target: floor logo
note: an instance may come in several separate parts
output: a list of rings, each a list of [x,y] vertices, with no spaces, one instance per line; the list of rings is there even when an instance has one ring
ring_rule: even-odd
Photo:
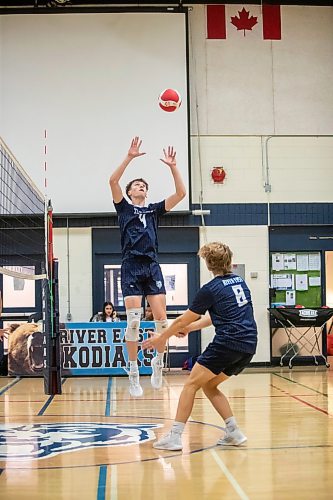
[[[13,424],[0,425],[0,460],[28,460],[44,458],[50,458],[61,453],[87,449],[87,448],[131,445],[155,439],[154,429],[162,427],[160,424],[142,423],[121,424],[95,423],[66,423],[21,425]]]

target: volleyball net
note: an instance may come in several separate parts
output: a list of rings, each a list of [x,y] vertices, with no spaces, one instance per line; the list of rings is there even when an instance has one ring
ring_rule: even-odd
[[[28,354],[36,371],[35,375],[44,375],[45,387],[46,394],[56,394],[61,392],[59,353],[55,355],[58,350],[57,339],[59,330],[58,281],[57,261],[53,258],[53,228],[51,203],[40,191],[1,138],[0,139],[0,289],[2,297],[3,316],[16,318],[21,316],[32,318],[40,323],[43,336],[43,345],[32,345],[32,339],[27,349],[32,350]]]

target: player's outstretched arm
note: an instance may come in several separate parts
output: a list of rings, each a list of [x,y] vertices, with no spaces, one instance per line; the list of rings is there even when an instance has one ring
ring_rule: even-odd
[[[177,167],[176,160],[176,151],[174,151],[173,147],[169,146],[167,152],[165,149],[163,150],[164,154],[164,159],[160,158],[162,162],[169,166],[174,180],[175,188],[175,193],[168,197],[165,201],[165,207],[166,211],[169,211],[181,201],[186,195],[186,190],[180,173]]]
[[[131,145],[125,158],[123,162],[119,166],[112,174],[110,177],[109,182],[112,194],[113,199],[115,203],[119,203],[122,200],[123,196],[122,190],[120,186],[119,182],[125,170],[131,161],[135,158],[147,154],[139,151],[142,143],[138,135],[131,140]]]
[[[201,317],[201,318],[185,327],[174,335],[178,336],[176,337],[184,337],[190,333],[190,332],[200,330],[209,326],[213,323],[210,316],[207,312],[207,314]]]
[[[187,311],[174,320],[172,324],[166,329],[165,329],[161,335],[155,335],[144,341],[142,344],[143,349],[148,349],[157,348],[160,353],[160,348],[163,349],[168,339],[169,338],[186,327],[200,318],[200,315],[193,312],[188,309]]]

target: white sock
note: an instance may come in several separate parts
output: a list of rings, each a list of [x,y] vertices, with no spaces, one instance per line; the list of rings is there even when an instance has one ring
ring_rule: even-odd
[[[173,425],[172,426],[171,432],[173,432],[177,433],[181,435],[183,432],[185,425],[185,423],[174,421]]]
[[[157,355],[158,359],[163,362],[164,354],[164,352],[160,353],[158,351]]]
[[[129,367],[131,372],[139,371],[138,370],[138,365],[137,361],[129,361]]]
[[[234,416],[230,417],[225,420],[226,427],[228,431],[232,431],[236,429],[238,426],[236,420]]]

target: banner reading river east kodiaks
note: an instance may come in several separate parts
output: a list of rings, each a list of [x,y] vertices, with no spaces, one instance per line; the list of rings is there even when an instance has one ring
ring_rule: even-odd
[[[125,338],[127,322],[118,322],[116,323],[66,323],[64,328],[60,330],[60,342],[62,354],[62,375],[124,375],[128,360]],[[154,330],[154,322],[142,322],[140,326],[138,353],[138,361],[140,373],[145,374],[151,374],[151,361],[154,355],[153,351],[141,350],[141,342],[148,337],[148,331]]]
[[[104,376],[115,375],[125,375],[128,360],[125,340],[126,322],[106,323],[88,323],[67,323],[62,325],[59,332],[58,343],[61,355],[61,376],[74,376],[100,375]],[[8,375],[16,375],[43,376],[46,360],[47,339],[42,331],[42,325],[36,325],[25,323],[10,339],[8,353]],[[154,330],[154,322],[142,322],[140,326],[138,353],[139,370],[141,374],[151,374],[151,362],[155,351],[141,350],[141,342],[148,337],[148,332]]]

